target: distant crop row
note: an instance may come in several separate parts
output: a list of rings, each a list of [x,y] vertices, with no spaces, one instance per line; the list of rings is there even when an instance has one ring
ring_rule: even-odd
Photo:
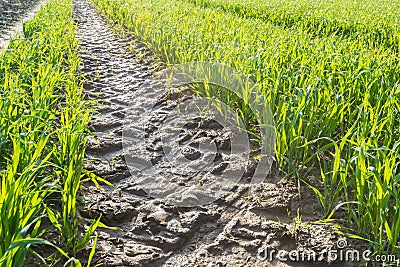
[[[366,45],[365,41],[369,38],[367,28],[377,32],[387,16],[394,18],[399,11],[392,8],[397,5],[384,1],[364,1],[366,6],[382,6],[375,16],[378,22],[375,27],[372,19],[354,18],[357,10],[348,16],[342,9],[346,4],[340,0],[330,4],[322,2],[326,7],[322,13],[318,13],[320,6],[311,1],[302,8],[311,12],[304,20],[300,9],[293,12],[298,16],[289,27],[276,27],[278,20],[286,21],[286,16],[291,16],[295,2],[283,2],[278,6],[276,2],[261,1],[262,7],[253,2],[223,0],[219,1],[207,0],[195,2],[206,3],[213,1],[214,5],[195,5],[188,1],[152,0],[92,0],[111,22],[121,25],[147,45],[162,60],[170,64],[197,61],[220,62],[242,71],[259,85],[258,90],[264,94],[274,114],[277,135],[276,156],[282,172],[290,175],[295,174],[308,184],[307,175],[318,170],[324,187],[320,190],[310,185],[316,192],[327,221],[334,218],[337,204],[341,203],[347,217],[337,221],[358,235],[370,241],[376,251],[398,251],[397,245],[400,240],[400,193],[399,188],[400,172],[397,167],[400,160],[400,123],[400,63],[396,49],[387,49],[395,46],[397,36],[391,29],[396,26],[388,21],[387,38],[378,38],[376,33],[371,33],[374,45]],[[318,24],[322,16],[326,13],[331,30],[341,29],[342,25],[358,25],[351,29],[352,38],[344,38],[340,35],[312,34],[313,30],[324,32],[324,24]],[[244,107],[241,111],[244,120],[252,116]],[[235,108],[241,105],[232,99],[230,105]],[[297,21],[305,24],[295,28]],[[274,6],[274,11],[268,11],[269,5]],[[358,11],[368,17],[368,11]],[[231,5],[235,12],[227,12]],[[256,15],[248,16],[253,10]]]
[[[290,28],[300,28],[312,35],[321,36],[327,36],[332,35],[349,38],[362,40],[366,45],[373,47],[384,45],[388,48],[400,52],[400,2],[384,0],[376,1],[346,1],[340,0],[328,1],[302,0],[298,1],[294,0],[287,1],[277,0],[189,0],[187,1],[205,7],[216,8],[234,13],[245,17],[258,18],[271,22],[279,26]]]
[[[35,246],[42,245],[68,258],[70,262],[80,266],[79,261],[75,259],[77,252],[83,249],[92,236],[94,229],[99,225],[98,221],[92,222],[87,232],[82,236],[82,230],[78,229],[77,195],[83,176],[84,153],[88,134],[86,127],[92,115],[91,103],[84,100],[78,68],[80,61],[77,52],[78,43],[75,39],[75,27],[72,17],[72,3],[68,0],[52,0],[32,20],[24,25],[22,36],[17,37],[10,42],[8,49],[1,52],[0,57],[0,242],[0,266],[26,266],[25,261],[28,255],[35,255]],[[48,219],[59,232],[60,239],[46,241],[45,228],[41,225],[44,218]],[[40,267],[46,264],[43,258],[38,257]],[[52,257],[56,260],[61,257]]]

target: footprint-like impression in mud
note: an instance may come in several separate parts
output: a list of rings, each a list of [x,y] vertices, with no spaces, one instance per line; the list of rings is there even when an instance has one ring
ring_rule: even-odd
[[[135,181],[136,186],[144,190],[152,197],[162,199],[165,203],[185,207],[190,207],[208,204],[226,195],[241,179],[246,169],[250,155],[250,140],[244,124],[239,115],[228,104],[234,99],[241,101],[252,113],[257,123],[260,136],[260,146],[259,161],[251,180],[251,184],[256,184],[264,181],[270,170],[274,154],[275,132],[272,114],[266,101],[251,79],[235,69],[216,63],[194,62],[173,66],[155,74],[144,82],[136,92],[125,115],[123,135],[123,144],[126,163]]]

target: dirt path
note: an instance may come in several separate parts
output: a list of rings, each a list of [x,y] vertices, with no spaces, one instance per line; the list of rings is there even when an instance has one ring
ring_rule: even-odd
[[[84,86],[89,99],[99,99],[99,113],[92,122],[91,129],[97,132],[94,138],[90,140],[87,155],[92,164],[87,168],[94,170],[100,176],[114,183],[115,188],[104,187],[100,190],[90,186],[90,191],[84,194],[91,212],[83,215],[95,217],[101,214],[104,222],[111,226],[119,226],[119,231],[100,230],[96,261],[107,266],[272,266],[269,262],[257,258],[258,252],[273,249],[306,251],[311,250],[319,252],[335,244],[337,237],[328,226],[323,226],[306,223],[319,219],[315,197],[306,193],[303,201],[299,202],[295,185],[283,180],[259,185],[249,198],[244,198],[248,193],[248,185],[245,180],[222,198],[212,204],[190,208],[180,208],[149,197],[136,182],[137,177],[132,176],[125,163],[122,146],[122,132],[125,112],[134,99],[134,94],[151,74],[156,66],[152,61],[149,52],[141,45],[129,38],[118,37],[91,5],[84,0],[74,0],[75,8],[74,18],[78,23],[78,38],[81,42],[81,55],[84,65],[82,70],[88,80]],[[162,121],[160,113],[154,113],[155,118],[148,123],[149,146],[143,149],[151,152],[157,162],[162,156],[162,151],[157,150],[157,122]],[[196,139],[194,131],[215,140],[220,138],[222,130],[196,124],[188,138]],[[314,263],[285,263],[274,261],[273,266],[312,266]],[[301,223],[292,223],[298,208],[303,216]],[[315,263],[316,266],[324,266],[328,264],[324,261]],[[329,266],[351,266],[344,263]],[[129,48],[133,43],[133,51]]]
[[[21,33],[23,29],[23,23],[32,19],[35,15],[40,9],[48,0],[13,0],[9,1],[0,1],[0,50],[5,49],[8,45],[11,38],[16,35]]]

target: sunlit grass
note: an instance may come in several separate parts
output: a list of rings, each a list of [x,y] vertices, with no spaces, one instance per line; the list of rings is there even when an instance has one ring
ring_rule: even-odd
[[[375,1],[364,1],[322,0],[318,1],[312,0],[291,0],[287,1],[277,0],[185,0],[187,1],[205,7],[217,8],[246,17],[253,18],[259,18],[273,23],[276,25],[287,28],[300,28],[312,36],[328,36],[333,35],[348,38],[355,40],[362,40],[367,46],[378,47],[383,45],[398,52],[400,47],[400,1],[394,1],[385,0]]]
[[[78,67],[81,62],[77,52],[78,44],[75,38],[75,26],[72,16],[73,6],[70,0],[52,0],[29,22],[24,24],[22,35],[11,41],[7,50],[0,53],[0,177],[1,181],[0,196],[0,266],[23,266],[28,255],[35,254],[40,260],[45,261],[34,249],[37,244],[50,246],[61,255],[67,257],[71,265],[81,266],[80,262],[75,258],[93,236],[93,232],[99,224],[99,220],[93,221],[87,232],[82,234],[82,230],[78,226],[78,220],[77,194],[83,177],[83,164],[88,132],[86,128],[92,113],[92,103],[85,101],[81,83],[82,78],[78,73]],[[46,216],[59,231],[62,242],[55,247],[54,240],[45,241],[41,222]],[[46,203],[49,198],[59,200],[60,210],[56,206],[52,209]]]

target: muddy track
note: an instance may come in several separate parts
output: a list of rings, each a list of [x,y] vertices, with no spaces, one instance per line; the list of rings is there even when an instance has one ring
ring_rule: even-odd
[[[48,0],[10,0],[8,1],[0,1],[0,50],[6,48],[11,38],[17,34],[22,32],[22,27],[23,23],[33,18],[36,13],[40,10],[41,6],[45,4]]]
[[[118,231],[100,230],[95,262],[110,266],[273,266],[313,266],[313,263],[285,263],[257,261],[257,253],[266,249],[299,250],[311,250],[319,252],[335,244],[337,237],[328,226],[315,225],[307,222],[319,219],[318,207],[314,196],[309,192],[304,192],[303,201],[299,201],[296,186],[292,183],[282,180],[258,185],[248,198],[243,198],[248,194],[248,184],[244,181],[223,197],[211,204],[192,208],[181,208],[151,198],[136,182],[137,177],[131,175],[125,162],[122,144],[122,134],[125,113],[134,99],[134,94],[158,66],[152,59],[149,51],[131,38],[123,38],[117,35],[91,5],[84,0],[74,0],[74,17],[78,25],[77,37],[81,43],[80,52],[83,63],[82,71],[87,80],[84,86],[88,98],[99,100],[98,112],[89,127],[97,134],[89,141],[87,152],[89,163],[88,169],[93,170],[98,175],[112,182],[116,187],[103,186],[101,190],[91,186],[83,194],[90,212],[82,210],[83,215],[94,218],[101,214],[103,222],[111,226],[120,227]],[[149,146],[142,149],[152,152],[156,161],[162,158],[162,152],[155,148],[157,123],[157,119],[149,121],[148,133],[150,137]],[[210,138],[221,138],[222,130],[196,126],[191,131],[199,131]],[[292,222],[298,208],[303,216],[301,224],[296,226]],[[314,266],[326,266],[327,262],[317,262]],[[328,266],[351,266],[348,264],[332,264]],[[193,134],[187,135],[189,139],[197,135]]]

